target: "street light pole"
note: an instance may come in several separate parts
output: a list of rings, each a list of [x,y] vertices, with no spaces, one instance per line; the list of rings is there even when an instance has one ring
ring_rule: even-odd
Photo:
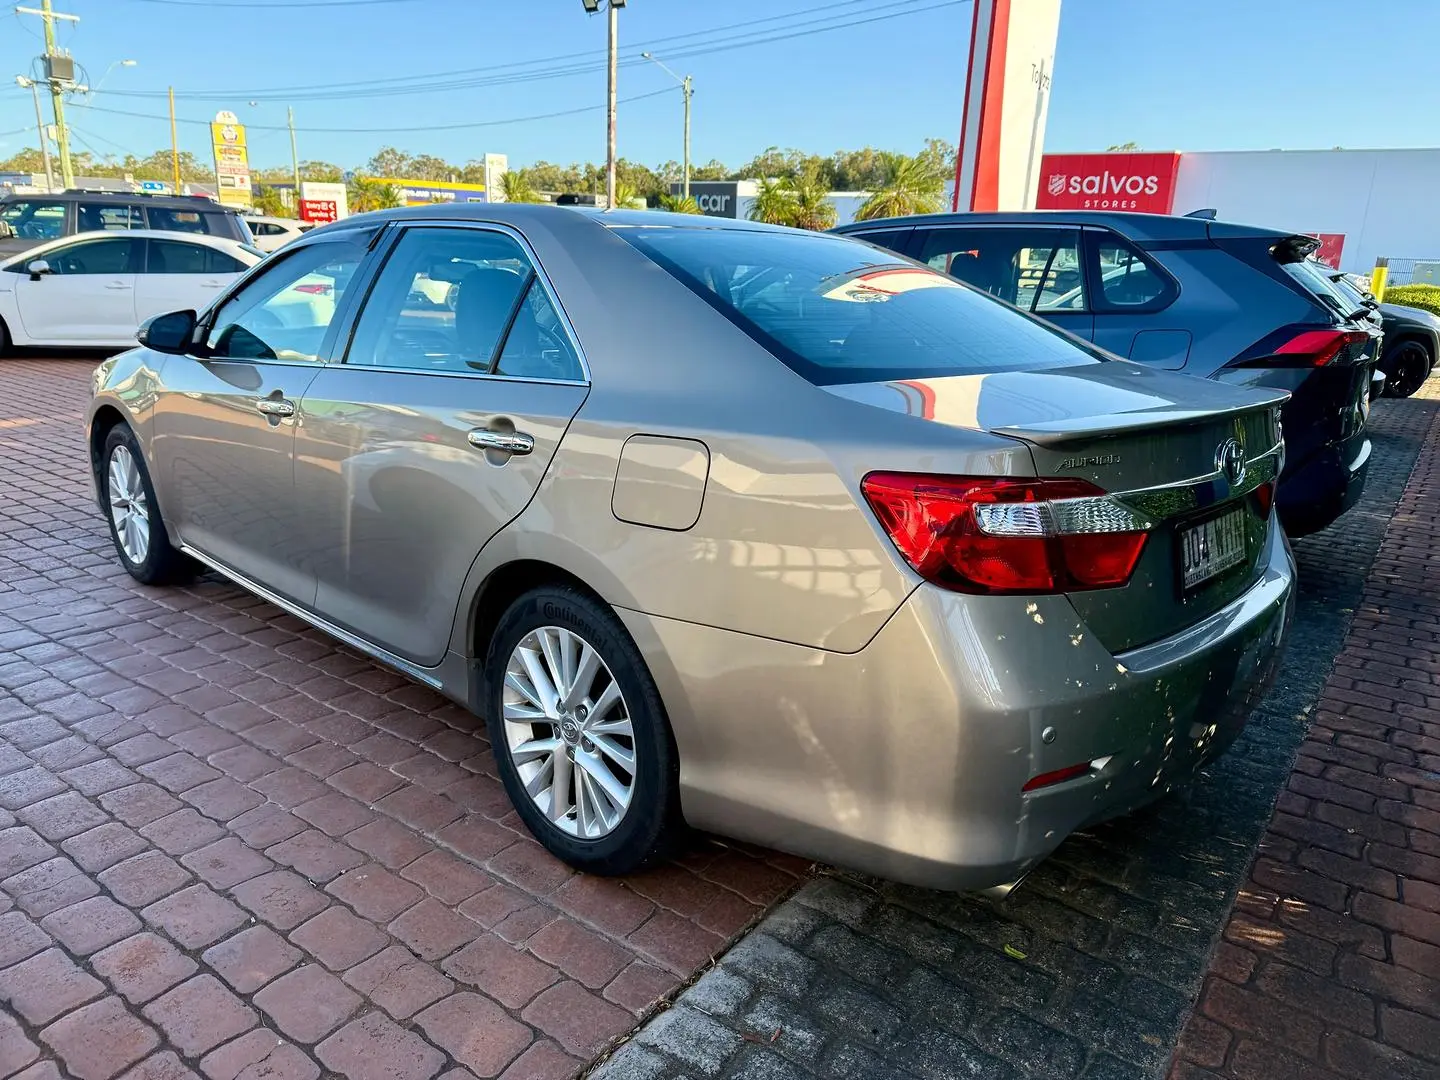
[[[287,117],[292,155],[292,163],[295,205],[297,214],[299,205],[301,185],[301,180],[295,129],[293,107],[287,107]]]
[[[22,87],[30,87],[32,94],[37,122],[37,130],[48,192],[54,192],[54,177],[46,130],[40,101],[37,81],[23,76],[16,76],[16,83]]]
[[[681,85],[684,105],[683,168],[683,185],[682,198],[688,198],[690,194],[691,158],[690,152],[691,100],[693,89],[693,81],[690,75],[680,76],[648,51],[641,53],[642,57],[653,62],[673,78]]]
[[[168,90],[169,106],[169,113],[172,141],[172,157],[173,193],[178,196],[182,194],[182,182],[178,146],[178,139],[173,86]]]
[[[607,6],[608,22],[608,81],[607,104],[607,158],[606,177],[607,209],[614,209],[616,193],[617,66],[618,52],[618,8],[614,0],[610,0]]]

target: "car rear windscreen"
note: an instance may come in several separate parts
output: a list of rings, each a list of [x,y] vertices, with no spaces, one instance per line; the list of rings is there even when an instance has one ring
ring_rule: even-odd
[[[614,232],[656,262],[811,383],[823,385],[1042,369],[1098,362],[1103,357],[1059,331],[938,272],[858,242],[830,235],[698,227],[644,227],[617,227]]]

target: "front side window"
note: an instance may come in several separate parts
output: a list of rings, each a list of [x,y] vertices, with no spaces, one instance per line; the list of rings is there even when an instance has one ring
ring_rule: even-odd
[[[144,227],[143,214],[139,207],[123,204],[82,203],[77,205],[77,232],[138,229]]]
[[[932,267],[1030,312],[1078,312],[1087,309],[1079,256],[1080,233],[1074,229],[1019,227],[936,229],[921,237],[919,258]]]
[[[361,314],[346,360],[348,364],[445,373],[501,374],[531,378],[580,379],[580,365],[524,249],[511,237],[489,229],[408,228],[391,251]]]
[[[51,251],[43,257],[50,267],[51,272],[62,276],[131,274],[137,272],[136,243],[129,238],[102,239],[88,240]]]
[[[49,202],[38,200],[17,200],[0,206],[0,219],[10,224],[19,238],[42,241],[60,238],[65,235],[65,204],[61,202]]]
[[[220,306],[210,323],[206,341],[209,355],[239,359],[318,362],[328,332],[342,298],[364,256],[366,236],[359,243],[351,240],[313,245],[298,250],[252,280]]]
[[[189,274],[193,275],[238,273],[245,268],[240,262],[224,252],[203,245],[183,242],[151,239],[149,243],[149,252],[147,272],[154,274]]]
[[[1099,280],[1105,305],[1112,307],[1132,309],[1152,305],[1162,300],[1171,290],[1170,281],[1138,251],[1117,239],[1105,239],[1096,244]]]
[[[616,228],[618,234],[672,274],[804,377],[818,385],[1026,370],[1099,362],[1099,357],[1043,323],[1012,311],[937,271],[895,258],[874,248],[838,237],[695,227]]]

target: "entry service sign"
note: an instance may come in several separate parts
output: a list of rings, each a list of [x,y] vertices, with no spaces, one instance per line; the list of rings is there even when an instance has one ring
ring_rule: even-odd
[[[1172,213],[1180,158],[1179,152],[1150,153],[1046,154],[1042,160],[1036,203],[1038,209],[1133,211],[1155,213]]]

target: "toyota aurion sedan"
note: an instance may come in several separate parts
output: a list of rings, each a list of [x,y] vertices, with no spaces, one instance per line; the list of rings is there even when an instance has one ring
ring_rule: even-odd
[[[252,270],[205,311],[159,315],[140,330],[141,346],[100,365],[86,422],[97,491],[123,565],[138,581],[159,585],[206,567],[485,716],[498,770],[522,820],[553,853],[581,870],[622,874],[658,859],[690,825],[906,881],[945,888],[1004,887],[1076,830],[1141,806],[1188,779],[1232,741],[1271,674],[1289,618],[1295,566],[1272,506],[1282,459],[1279,392],[1222,385],[1124,362],[931,268],[854,239],[678,215],[471,204],[389,211],[318,228]],[[454,305],[429,302],[419,282],[453,283]],[[296,305],[297,285],[327,301]]]

